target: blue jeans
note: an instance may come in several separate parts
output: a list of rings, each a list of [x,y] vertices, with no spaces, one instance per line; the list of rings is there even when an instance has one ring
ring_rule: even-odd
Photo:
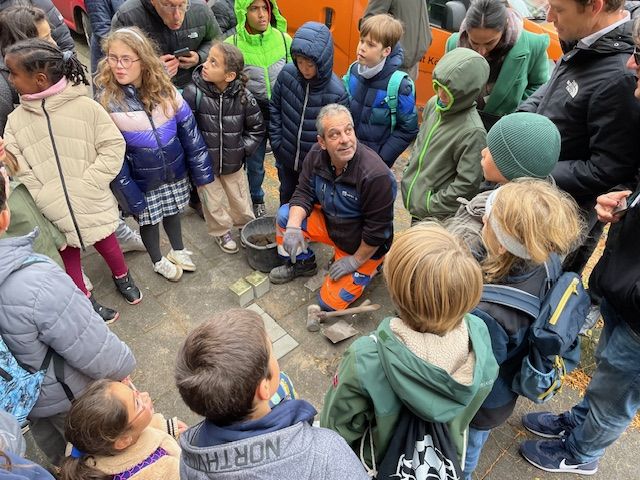
[[[477,430],[469,426],[467,447],[465,459],[465,463],[463,466],[463,476],[464,480],[472,480],[472,474],[475,470],[477,466],[482,449],[488,438],[491,430]]]
[[[249,187],[252,203],[256,204],[260,203],[264,203],[264,193],[262,186],[265,174],[264,163],[267,139],[266,136],[252,155],[246,158],[246,164]]]
[[[569,420],[574,426],[565,443],[568,450],[578,461],[586,463],[600,458],[604,453],[605,448],[615,442],[628,426],[640,407],[640,338],[615,311],[609,303],[603,300],[601,310],[604,320],[604,326],[596,352],[596,370],[590,382],[583,400],[570,411]]]

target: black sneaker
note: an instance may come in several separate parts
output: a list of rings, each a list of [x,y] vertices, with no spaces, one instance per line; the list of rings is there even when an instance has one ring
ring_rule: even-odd
[[[269,280],[274,284],[282,284],[287,283],[298,277],[303,276],[309,277],[315,275],[317,272],[317,266],[315,256],[308,259],[299,261],[295,263],[291,263],[288,259],[283,265],[273,268],[269,274]]]
[[[266,209],[266,207],[264,203],[254,203],[253,205],[253,209],[255,218],[259,218],[263,217],[267,214]]]
[[[89,299],[95,312],[98,313],[105,323],[108,325],[115,322],[119,317],[119,313],[116,311],[107,307],[103,306],[96,301],[92,294]]]
[[[113,277],[113,280],[118,290],[129,304],[133,305],[137,304],[141,301],[143,296],[141,291],[139,289],[134,283],[128,271],[125,277],[117,278]]]

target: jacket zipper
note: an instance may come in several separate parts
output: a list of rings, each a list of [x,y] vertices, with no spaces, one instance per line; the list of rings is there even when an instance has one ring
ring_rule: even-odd
[[[577,287],[579,280],[578,278],[574,278],[570,284],[564,292],[558,304],[549,321],[549,325],[555,325],[571,296],[573,294],[577,295],[578,293]]]
[[[71,204],[62,169],[57,148],[52,130],[52,127],[49,115],[45,108],[45,99],[42,99],[42,108],[47,121],[48,130],[50,137],[55,158],[65,198],[72,220],[75,229],[78,236],[82,251],[86,250],[75,215]]]
[[[167,167],[166,162],[166,158],[163,150],[162,147],[161,141],[158,133],[151,114],[149,114],[145,109],[145,112],[150,122],[150,124],[152,128],[152,130],[157,142],[163,166],[163,170],[166,174],[166,169]]]
[[[407,193],[407,199],[405,204],[405,208],[409,211],[409,202],[410,204],[412,190],[415,184],[422,169],[423,160],[430,143],[432,137],[435,132],[441,121],[441,115],[438,111],[438,118],[429,132],[427,138],[423,147],[420,153],[418,161],[418,169],[412,180]],[[428,210],[430,199],[430,191],[427,197],[427,210]]]
[[[223,111],[223,94],[221,93],[219,97],[219,122],[220,136],[219,159],[219,175],[222,175],[223,159],[223,125],[222,121]]]
[[[300,150],[301,136],[306,109],[308,101],[309,93],[309,82],[307,82],[305,93],[305,98],[303,104],[303,109],[301,115],[300,125],[299,126],[297,138],[296,151],[294,159],[294,171],[298,171]]]

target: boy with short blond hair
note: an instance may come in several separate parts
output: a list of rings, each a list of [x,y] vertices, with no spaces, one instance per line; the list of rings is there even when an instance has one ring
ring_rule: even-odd
[[[180,440],[182,451],[180,471],[181,479],[215,479],[274,478],[323,479],[349,478],[364,480],[368,478],[358,460],[342,439],[332,431],[310,426],[317,411],[304,400],[284,400],[271,408],[270,403],[280,384],[280,370],[262,319],[257,313],[244,309],[233,309],[219,314],[194,329],[187,338],[178,355],[175,376],[178,389],[187,406],[206,419],[181,435]]]
[[[379,469],[405,406],[415,415],[426,421],[447,424],[450,438],[460,458],[464,457],[466,436],[469,423],[489,392],[498,372],[487,328],[482,320],[468,313],[480,300],[482,289],[482,274],[478,264],[464,245],[442,227],[434,223],[421,223],[397,236],[385,259],[384,276],[391,298],[401,318],[386,318],[374,333],[356,340],[346,352],[326,396],[320,424],[338,432],[356,452],[364,452],[363,460],[372,470]]]
[[[418,121],[414,85],[408,74],[398,71],[403,61],[403,49],[399,42],[404,30],[400,21],[387,14],[380,14],[368,18],[362,22],[360,29],[360,39],[357,50],[357,61],[352,64],[344,78],[345,86],[350,98],[350,109],[354,119],[357,137],[363,143],[377,152],[390,168],[397,158],[415,138],[418,132]]]

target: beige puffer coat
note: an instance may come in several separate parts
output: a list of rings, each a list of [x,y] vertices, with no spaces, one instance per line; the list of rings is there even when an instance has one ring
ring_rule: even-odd
[[[76,247],[87,247],[115,232],[119,216],[117,205],[109,186],[122,167],[125,149],[125,142],[120,132],[104,109],[89,97],[85,86],[72,86],[70,82],[64,91],[41,100],[22,100],[21,105],[10,114],[5,132],[6,149],[17,158],[20,167],[19,178],[28,189],[42,213],[65,235],[68,245]]]

